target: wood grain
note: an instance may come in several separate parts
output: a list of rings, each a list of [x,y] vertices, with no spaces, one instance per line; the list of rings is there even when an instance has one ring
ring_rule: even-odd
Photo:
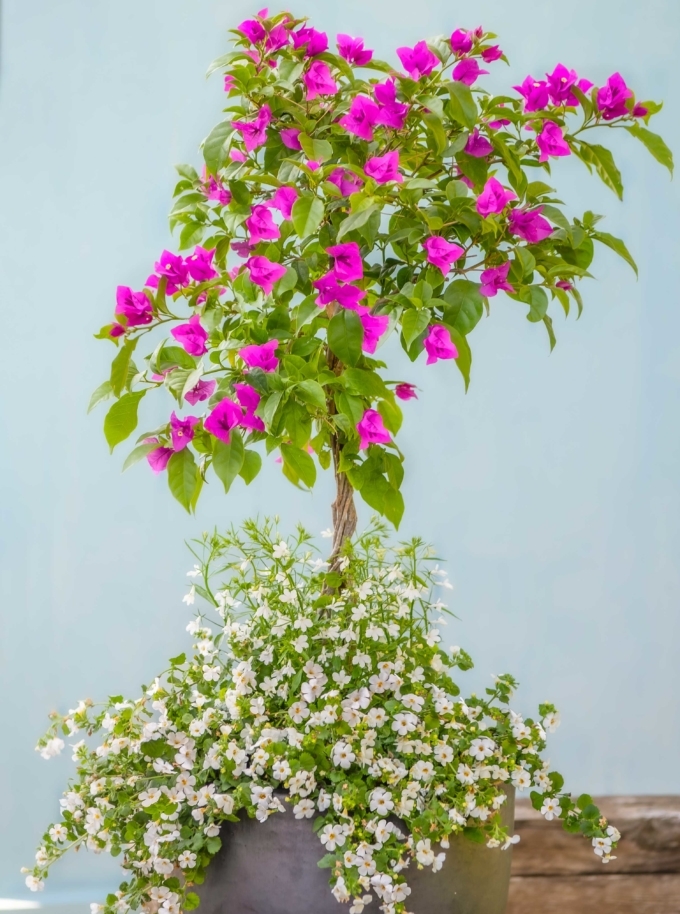
[[[621,874],[680,874],[680,796],[624,797],[595,797],[595,801],[609,821],[621,831],[622,839],[616,851],[617,859],[606,865],[594,854],[589,840],[564,832],[557,821],[548,822],[532,808],[528,800],[518,799],[516,806],[516,832],[521,838],[520,843],[513,848],[513,876],[557,876],[596,875],[606,879]]]
[[[641,875],[577,876],[554,876],[512,877],[509,900],[506,914],[680,914],[680,875],[671,874]]]

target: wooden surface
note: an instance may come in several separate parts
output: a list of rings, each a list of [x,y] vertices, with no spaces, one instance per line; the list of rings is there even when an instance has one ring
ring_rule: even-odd
[[[507,914],[623,914],[680,914],[680,796],[625,797],[595,797],[595,802],[612,824],[620,830],[622,837],[616,852],[616,859],[604,866],[594,853],[589,840],[564,832],[557,821],[548,822],[523,799],[517,801],[515,830],[522,840],[513,849],[512,879]]]

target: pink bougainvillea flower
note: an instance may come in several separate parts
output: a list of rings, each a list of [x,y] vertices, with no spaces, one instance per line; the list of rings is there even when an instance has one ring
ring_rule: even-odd
[[[565,291],[571,290],[574,286],[569,281],[561,280],[557,282],[556,281],[555,286]]]
[[[389,315],[371,315],[367,309],[358,313],[364,330],[364,335],[362,345],[362,350],[369,354],[373,354],[381,337],[386,331],[389,325]]]
[[[395,395],[401,400],[406,401],[413,399],[417,399],[416,386],[407,382],[403,382],[396,385],[394,391]]]
[[[321,166],[321,162],[317,161],[309,160],[306,163],[307,167],[312,171],[314,171],[318,170]]]
[[[363,278],[363,263],[359,246],[356,242],[349,242],[329,247],[325,250],[334,260],[334,273],[336,278],[343,282],[351,282],[355,280]]]
[[[157,448],[149,452],[146,456],[147,461],[150,467],[155,474],[159,474],[166,469],[168,463],[170,458],[174,452],[172,448],[161,446],[158,438],[154,437],[144,439],[144,444],[159,444]]]
[[[265,431],[265,426],[263,420],[259,417],[255,415],[255,411],[261,400],[261,396],[252,386],[241,383],[235,383],[234,387],[238,401],[245,411],[243,417],[240,422],[241,426],[256,431]]]
[[[226,398],[218,403],[204,421],[204,429],[215,437],[227,444],[230,442],[230,431],[239,424],[243,417],[243,412],[240,406],[230,399]]]
[[[273,28],[268,34],[265,43],[265,52],[270,53],[276,51],[289,44],[290,40],[290,34],[283,22]]]
[[[474,37],[474,32],[467,31],[462,29],[456,29],[451,36],[450,41],[452,49],[456,54],[467,54],[472,49]]]
[[[468,188],[473,189],[475,184],[467,176],[462,173],[459,166],[456,166],[456,171],[457,179],[464,183]]]
[[[175,255],[165,249],[161,255],[159,261],[154,264],[155,275],[150,276],[146,282],[146,286],[158,287],[158,277],[165,276],[167,280],[166,287],[166,293],[172,295],[188,284],[189,280],[187,267],[183,259],[180,255]]]
[[[222,185],[214,176],[210,175],[204,170],[203,180],[204,182],[204,191],[207,199],[219,202],[223,206],[227,206],[231,202],[232,196],[229,190]]]
[[[427,365],[433,364],[439,360],[458,359],[458,350],[452,341],[448,329],[442,325],[431,325],[427,336],[423,342],[424,347],[428,355],[426,362]]]
[[[369,49],[365,49],[363,39],[359,38],[354,38],[346,34],[337,34],[337,46],[339,54],[352,65],[359,66],[363,66],[370,62],[373,56],[373,51]]]
[[[153,318],[153,312],[152,303],[144,292],[135,292],[129,287],[119,285],[116,290],[116,304],[114,314],[126,317],[126,326],[131,327],[140,326],[150,323]],[[121,335],[125,328],[121,328],[120,333],[110,335]]]
[[[244,20],[237,28],[247,37],[251,44],[256,44],[262,41],[266,35],[266,31],[262,23],[256,19]]]
[[[214,278],[219,275],[212,265],[215,249],[207,250],[197,244],[194,253],[185,258],[185,263],[191,278],[198,282],[203,282]]]
[[[114,323],[109,329],[108,333],[111,338],[115,339],[121,336],[125,333],[125,327],[118,323]]]
[[[399,166],[399,154],[397,150],[393,150],[381,156],[376,156],[371,158],[367,161],[364,169],[366,174],[373,179],[379,184],[384,184],[393,181],[400,183],[404,180],[398,170]]]
[[[511,200],[517,199],[517,195],[512,191],[506,189],[496,178],[492,177],[488,179],[482,192],[477,199],[476,204],[476,208],[479,214],[485,217],[491,214],[499,214]]]
[[[339,124],[350,133],[370,142],[373,138],[373,128],[377,123],[380,110],[375,102],[364,96],[356,96],[352,101],[349,112],[339,120]]]
[[[505,126],[509,125],[511,122],[510,120],[503,118],[488,121],[487,125],[490,129],[494,130],[498,130]]]
[[[548,105],[549,99],[549,91],[547,82],[535,79],[529,75],[525,79],[521,85],[512,87],[523,96],[525,100],[524,112],[528,112],[542,110]]]
[[[337,85],[331,74],[329,67],[325,62],[316,60],[312,63],[308,70],[303,76],[303,80],[307,89],[306,99],[309,101],[321,96],[331,96],[336,94],[338,90]]]
[[[239,355],[249,368],[259,368],[266,372],[271,372],[275,371],[278,365],[278,358],[274,355],[279,343],[278,339],[273,339],[266,343],[260,345],[252,344],[244,347],[239,350]]]
[[[547,161],[549,157],[561,157],[571,155],[571,150],[565,139],[561,128],[554,121],[545,121],[541,131],[535,139],[540,151],[539,162],[543,162]]]
[[[465,152],[469,155],[478,158],[485,157],[493,152],[493,146],[487,138],[480,134],[479,129],[475,127],[469,136],[465,148]]]
[[[509,260],[499,266],[489,268],[483,271],[480,278],[482,283],[479,290],[481,294],[487,297],[494,297],[500,291],[516,292],[514,288],[507,280],[508,273],[511,265]]]
[[[538,243],[551,235],[553,230],[549,222],[541,214],[544,207],[540,206],[533,210],[526,210],[514,209],[510,211],[508,218],[509,231],[530,243]]]
[[[639,118],[643,118],[649,113],[649,109],[640,103],[636,103],[633,108],[632,113],[634,117]]]
[[[403,47],[397,49],[397,54],[402,64],[411,78],[418,81],[422,76],[428,76],[439,62],[439,58],[430,50],[425,41],[420,41],[413,48]]]
[[[352,172],[345,168],[338,167],[328,176],[327,180],[335,185],[344,197],[357,192],[363,187],[364,182]]]
[[[494,45],[489,47],[482,50],[481,55],[482,59],[487,63],[493,62],[499,59],[503,56],[503,52],[498,45]]]
[[[192,405],[210,398],[214,392],[216,387],[216,380],[207,381],[199,380],[195,386],[184,394],[185,400]]]
[[[328,49],[328,37],[326,33],[318,31],[311,27],[303,27],[291,33],[294,48],[306,47],[305,54],[306,57],[312,57],[322,53]]]
[[[633,92],[629,89],[620,73],[616,72],[608,79],[606,84],[597,90],[597,106],[604,119],[608,121],[618,117],[624,116],[629,113],[626,104],[627,100],[633,97]]]
[[[240,257],[245,258],[249,258],[251,251],[250,244],[246,241],[231,241],[230,248],[235,253]]]
[[[578,98],[573,94],[572,90],[575,86],[585,93],[593,84],[590,80],[579,79],[576,71],[567,69],[564,65],[558,64],[551,74],[546,74],[547,84],[551,102],[555,105],[566,105],[575,108],[579,103]]]
[[[206,342],[208,335],[207,331],[200,325],[200,319],[198,315],[193,315],[188,322],[171,329],[171,335],[180,343],[187,353],[193,356],[203,356],[207,351]]]
[[[366,297],[367,292],[351,284],[338,285],[335,291],[335,299],[341,306],[350,310],[358,310],[360,301]]]
[[[274,284],[285,275],[286,271],[285,267],[269,260],[263,256],[255,256],[250,258],[246,263],[250,276],[251,281],[262,288],[267,295],[271,294]]]
[[[396,101],[396,85],[394,79],[390,78],[384,82],[376,84],[373,88],[376,99],[380,106],[377,123],[384,126],[399,130],[403,128],[409,109],[409,105]]]
[[[173,448],[175,452],[182,450],[190,443],[194,436],[194,427],[199,421],[198,417],[188,416],[182,419],[173,411],[170,419],[171,437]]]
[[[426,258],[428,262],[439,268],[445,276],[452,269],[452,264],[464,254],[464,248],[457,244],[448,242],[447,240],[439,236],[430,236],[422,243],[426,251]]]
[[[351,310],[356,310],[361,300],[366,297],[366,291],[350,284],[340,285],[334,270],[311,282],[319,293],[316,300],[317,306],[322,307],[333,302],[337,302],[342,306]]]
[[[250,152],[263,145],[266,141],[266,131],[273,118],[269,105],[265,104],[260,109],[256,117],[251,121],[233,121],[232,126],[241,133],[246,150]]]
[[[234,88],[236,84],[236,80],[233,76],[229,74],[225,74],[224,79],[223,87],[225,92],[230,92]]]
[[[279,135],[283,144],[288,148],[295,150],[301,150],[302,148],[298,138],[302,130],[298,128],[285,128],[279,131]]]
[[[295,188],[287,186],[280,186],[276,191],[272,199],[265,204],[265,206],[273,208],[279,211],[285,220],[289,220],[291,217],[293,205],[298,197],[298,193]]]
[[[391,438],[389,433],[385,427],[382,417],[376,410],[371,409],[367,409],[357,425],[357,429],[360,439],[360,449],[366,449],[372,444],[385,444],[391,442]]]
[[[233,161],[241,163],[246,161],[247,157],[245,153],[238,149],[232,148],[229,153],[229,158]]]
[[[245,226],[249,233],[249,243],[254,246],[263,240],[277,240],[280,236],[280,229],[274,222],[269,208],[263,204],[255,204],[251,210],[251,214],[245,221]]]
[[[457,63],[453,70],[452,75],[453,80],[460,82],[468,86],[473,85],[477,78],[481,75],[488,74],[489,71],[480,68],[478,62],[472,58],[464,58]]]

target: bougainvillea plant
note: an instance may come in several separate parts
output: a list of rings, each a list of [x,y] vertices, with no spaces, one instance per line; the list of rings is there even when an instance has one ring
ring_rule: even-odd
[[[81,738],[73,747],[78,773],[61,800],[62,820],[47,828],[26,884],[40,890],[50,866],[72,847],[120,855],[126,879],[93,913],[122,914],[131,908],[173,914],[196,907],[206,868],[221,846],[220,831],[242,811],[262,822],[281,812],[312,821],[319,840],[319,865],[329,868],[333,895],[357,914],[377,895],[384,914],[401,914],[409,907],[409,871],[427,866],[437,873],[458,834],[503,850],[519,840],[500,822],[508,788],[531,789],[534,805],[547,819],[560,818],[565,829],[585,835],[605,863],[620,836],[586,794],[575,798],[563,790],[563,778],[542,759],[548,732],[560,722],[554,706],[541,704],[537,718],[525,718],[508,707],[516,683],[510,675],[498,676],[484,694],[463,699],[452,676],[473,666],[469,655],[458,647],[443,649],[440,630],[449,612],[439,595],[450,585],[428,549],[417,540],[391,551],[380,523],[353,541],[332,573],[303,531],[284,541],[272,523],[247,523],[243,532],[203,537],[187,602],[202,596],[208,608],[186,627],[195,640],[192,655],[172,658],[169,668],[134,700],[115,696],[99,709],[86,700],[63,716],[53,715],[52,727],[37,747],[46,758],[64,749],[64,736],[100,734],[94,747]],[[328,577],[342,574],[345,586],[339,594],[327,594]]]
[[[327,36],[285,12],[269,18],[265,10],[236,29],[236,49],[214,62],[209,72],[224,71],[225,117],[203,142],[204,169],[181,166],[170,222],[179,232],[178,253],[163,250],[150,276],[118,287],[114,321],[98,334],[119,346],[109,377],[93,395],[92,404],[114,396],[103,427],[111,449],[136,430],[139,402],[153,389],[170,394],[168,423],[142,434],[126,465],[146,457],[154,473],[167,472],[170,490],[188,511],[194,508],[204,483],[215,477],[228,489],[239,475],[248,485],[261,469],[263,451],[278,451],[284,473],[295,485],[313,487],[319,466],[334,467],[337,484],[334,554],[356,527],[353,492],[397,526],[402,516],[402,455],[394,439],[403,419],[399,402],[418,397],[413,383],[387,379],[379,348],[394,335],[411,359],[453,360],[468,385],[472,360],[469,336],[499,292],[524,305],[529,322],[543,325],[554,346],[552,309],[582,310],[578,282],[588,275],[596,242],[612,248],[636,269],[625,243],[598,228],[600,217],[591,212],[570,221],[550,185],[551,166],[561,157],[576,156],[621,198],[622,180],[610,150],[594,141],[604,131],[623,130],[642,142],[655,158],[672,170],[672,155],[662,139],[645,126],[661,105],[637,100],[618,72],[599,87],[561,64],[543,79],[530,76],[498,97],[483,88],[486,70],[506,58],[491,34],[480,28],[397,49],[400,68],[376,59],[360,39],[338,34],[334,52]],[[141,369],[133,360],[146,350]]]

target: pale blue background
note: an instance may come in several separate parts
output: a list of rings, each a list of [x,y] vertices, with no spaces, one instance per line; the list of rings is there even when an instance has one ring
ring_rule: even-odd
[[[250,4],[204,0],[4,0],[0,101],[0,240],[2,312],[0,471],[2,479],[0,689],[0,896],[24,896],[20,865],[31,862],[35,841],[56,810],[58,793],[71,768],[68,756],[45,764],[31,749],[51,707],[71,708],[79,698],[136,689],[185,645],[185,537],[257,512],[279,512],[286,527],[300,519],[317,531],[329,525],[327,480],[308,498],[281,482],[274,464],[249,490],[237,487],[230,499],[208,490],[196,519],[189,518],[142,465],[121,477],[122,451],[110,458],[101,432],[102,413],[85,417],[88,394],[104,378],[111,350],[90,336],[111,314],[116,283],[139,285],[168,239],[166,220],[176,161],[197,161],[196,145],[219,118],[221,82],[202,78],[208,63],[226,49],[226,29],[254,10]],[[456,588],[452,604],[460,619],[448,636],[472,650],[479,668],[470,677],[483,686],[492,672],[513,671],[524,683],[517,702],[529,710],[541,698],[557,702],[565,720],[549,754],[575,788],[603,792],[678,792],[680,755],[678,635],[680,518],[679,459],[680,348],[678,186],[628,135],[612,136],[627,188],[624,206],[576,163],[559,163],[555,178],[577,213],[588,206],[607,215],[606,229],[625,238],[641,267],[640,281],[607,250],[599,255],[580,322],[555,316],[559,345],[551,356],[543,330],[525,322],[522,308],[500,296],[472,339],[475,358],[472,390],[464,397],[459,375],[450,364],[403,369],[422,389],[420,402],[408,404],[401,442],[408,459],[406,530],[431,538],[447,560]],[[680,151],[677,103],[680,11],[676,0],[479,0],[470,19],[443,0],[317,0],[306,5],[320,28],[363,35],[382,57],[397,45],[480,22],[498,32],[514,68],[495,63],[492,85],[510,84],[564,62],[599,83],[618,68],[641,97],[666,98],[666,108],[653,124]],[[42,901],[96,900],[114,870],[84,855],[58,868]]]

